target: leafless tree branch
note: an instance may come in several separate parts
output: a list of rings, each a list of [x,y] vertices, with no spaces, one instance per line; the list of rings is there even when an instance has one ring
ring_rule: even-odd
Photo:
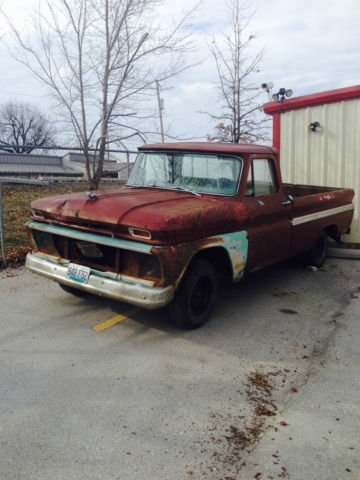
[[[127,139],[136,135],[143,139],[145,135],[134,121],[138,116],[140,99],[152,90],[155,80],[163,81],[177,75],[185,69],[184,54],[190,47],[188,32],[184,30],[197,6],[185,14],[178,20],[170,31],[165,31],[160,21],[156,16],[161,0],[43,0],[25,32],[20,31],[1,6],[0,10],[6,19],[16,40],[16,48],[11,49],[12,55],[50,89],[58,104],[59,112],[72,127],[85,156],[86,170],[91,190],[97,188],[103,171],[106,146],[110,143],[109,132],[116,120],[117,131],[114,138]],[[89,150],[92,146],[97,149],[97,155],[90,155]]]
[[[25,103],[20,103],[8,102],[0,107],[0,149],[10,153],[24,153],[29,154],[39,146],[55,144],[55,131],[49,119],[35,107]],[[14,145],[14,147],[9,147],[9,145]]]
[[[253,80],[254,74],[258,73],[260,64],[264,54],[263,49],[251,56],[248,49],[255,35],[248,35],[248,29],[252,14],[248,14],[248,4],[243,3],[239,0],[228,0],[228,11],[230,22],[229,32],[225,33],[221,39],[213,39],[209,48],[215,63],[217,74],[217,87],[222,104],[222,110],[220,114],[215,114],[211,112],[203,112],[219,123],[216,125],[214,134],[208,136],[209,141],[229,142],[234,143],[263,141],[267,135],[267,130],[266,126],[267,120],[262,111],[262,103],[259,98],[261,93],[255,85]]]

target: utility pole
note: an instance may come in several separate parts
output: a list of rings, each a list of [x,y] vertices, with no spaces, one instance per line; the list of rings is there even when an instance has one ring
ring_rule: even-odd
[[[159,114],[160,126],[161,138],[161,142],[164,143],[164,133],[163,124],[162,111],[164,108],[163,100],[160,97],[159,83],[157,79],[156,81],[156,87],[158,106]]]
[[[2,185],[0,182],[0,224],[1,244],[2,260],[3,266],[6,270],[7,266],[6,252],[5,241],[5,230],[3,217],[2,196]]]

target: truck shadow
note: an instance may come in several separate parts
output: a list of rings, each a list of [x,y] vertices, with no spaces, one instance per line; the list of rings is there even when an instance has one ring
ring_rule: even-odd
[[[303,355],[305,348],[311,350],[316,339],[325,334],[335,313],[342,310],[349,299],[349,284],[344,283],[344,272],[334,259],[327,261],[325,268],[314,271],[303,269],[295,261],[287,261],[248,275],[238,284],[233,284],[229,279],[221,278],[218,298],[210,320],[199,329],[186,331],[179,328],[172,323],[166,308],[154,311],[140,311],[133,320],[146,329],[157,329],[175,337],[179,337],[197,344],[201,344],[245,359],[267,362],[295,360]]]

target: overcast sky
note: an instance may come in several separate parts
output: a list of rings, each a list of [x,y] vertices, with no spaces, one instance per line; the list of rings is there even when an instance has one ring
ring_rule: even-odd
[[[253,45],[254,50],[264,48],[265,52],[260,72],[255,79],[258,84],[272,81],[276,92],[280,87],[291,88],[296,96],[337,88],[360,84],[360,30],[359,26],[360,4],[357,0],[318,0],[313,2],[301,0],[257,0],[250,3],[255,11],[247,33],[257,35]],[[207,43],[225,31],[228,25],[227,14],[224,1],[214,0],[205,0],[192,22],[193,44],[195,49],[189,61],[201,63],[180,77],[162,93],[165,105],[164,118],[165,128],[175,135],[206,140],[206,134],[212,132],[214,124],[200,111],[217,110],[219,103],[218,94],[214,86],[216,79],[215,67],[208,50]],[[24,66],[18,64],[11,58],[3,44],[0,44],[1,66],[0,103],[10,100],[22,100],[39,105],[44,110],[51,110],[50,100],[46,95],[46,90],[34,80]],[[4,0],[4,8],[19,22],[26,22],[28,12],[37,4],[37,0]],[[195,0],[167,0],[165,4],[170,16],[194,5]],[[3,33],[6,29],[2,21],[0,28]],[[154,110],[157,103],[154,98]],[[264,100],[268,97],[263,93]]]

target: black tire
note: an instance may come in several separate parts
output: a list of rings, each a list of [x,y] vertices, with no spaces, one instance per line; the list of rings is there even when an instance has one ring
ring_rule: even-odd
[[[213,266],[208,262],[200,259],[196,259],[191,264],[185,275],[172,303],[168,306],[172,320],[178,325],[184,328],[190,329],[194,329],[203,325],[209,318],[216,300],[218,289],[218,280],[217,273]]]
[[[318,267],[322,266],[326,258],[328,250],[328,235],[326,231],[322,229],[322,231],[316,242],[314,246],[306,255],[305,260],[306,265],[309,265]]]
[[[87,293],[87,292],[72,287],[61,283],[59,283],[59,285],[66,293],[71,294],[75,296],[82,297],[88,294]]]

